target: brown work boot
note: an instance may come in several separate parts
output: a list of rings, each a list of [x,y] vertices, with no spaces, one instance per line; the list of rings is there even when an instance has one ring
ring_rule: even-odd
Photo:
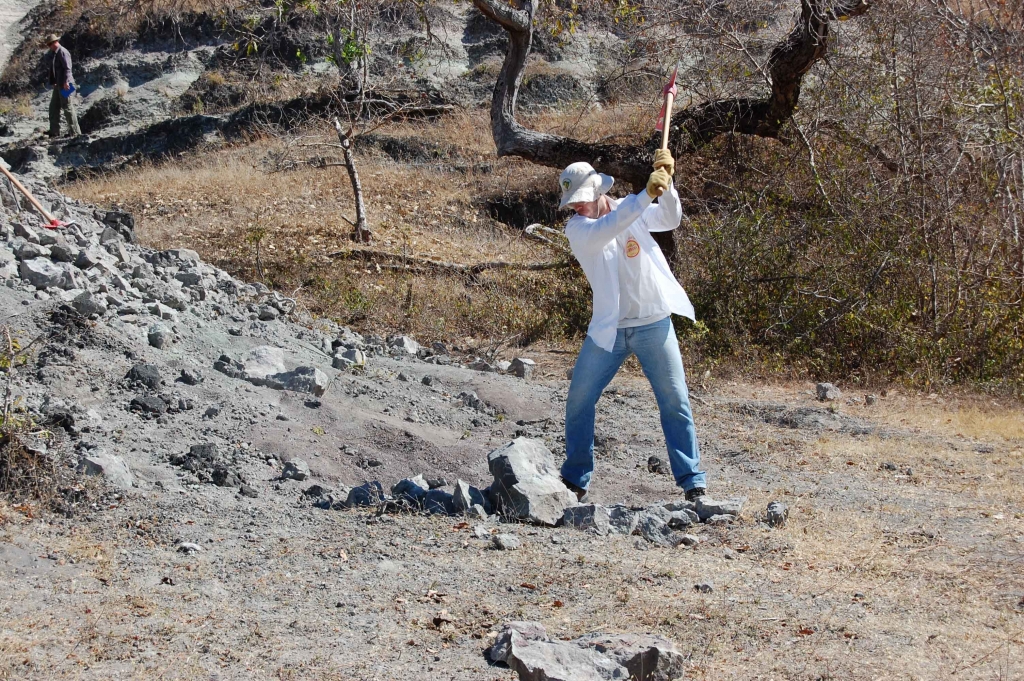
[[[576,485],[570,482],[563,477],[562,476],[561,482],[572,492],[576,495],[578,502],[583,503],[587,503],[589,500],[587,490]]]
[[[702,487],[695,487],[685,492],[685,497],[686,501],[695,501],[699,497],[705,496],[706,492],[706,488]]]

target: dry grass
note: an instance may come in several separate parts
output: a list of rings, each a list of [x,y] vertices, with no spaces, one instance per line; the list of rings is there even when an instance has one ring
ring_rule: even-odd
[[[263,164],[269,153],[306,157],[320,154],[333,158],[334,148],[297,145],[334,144],[337,140],[326,133],[308,136],[295,143],[269,140],[165,165],[158,165],[77,183],[67,188],[70,194],[99,204],[127,208],[136,216],[137,231],[144,243],[159,248],[188,245],[213,262],[244,278],[264,280],[287,293],[297,292],[311,310],[371,330],[402,328],[430,339],[459,340],[469,337],[560,337],[568,324],[549,308],[559,296],[575,296],[581,282],[546,274],[493,273],[473,283],[458,278],[394,273],[355,263],[330,260],[327,254],[355,246],[348,239],[355,208],[345,168],[301,168],[285,172],[268,172]],[[491,261],[525,263],[551,260],[557,254],[490,218],[483,198],[530,189],[547,172],[510,159],[494,159],[494,150],[481,120],[465,115],[442,120],[436,127],[432,142],[454,145],[454,154],[472,164],[487,160],[494,164],[492,171],[447,172],[433,164],[400,163],[368,150],[357,158],[376,250],[463,264]],[[412,132],[401,125],[391,132],[399,137]],[[481,134],[466,136],[468,125]]]

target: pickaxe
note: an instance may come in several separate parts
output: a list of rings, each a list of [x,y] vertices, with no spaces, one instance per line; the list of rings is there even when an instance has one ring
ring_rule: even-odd
[[[677,93],[676,80],[678,69],[678,64],[677,64],[669,81],[663,90],[664,99],[663,106],[659,115],[656,130],[662,132],[662,137],[660,149],[668,149],[669,128],[674,100]]]
[[[29,201],[33,206],[48,222],[42,226],[48,229],[57,229],[67,227],[76,223],[73,219],[71,222],[64,222],[57,219],[42,207],[42,206],[20,182],[0,162],[0,170],[11,182]]]

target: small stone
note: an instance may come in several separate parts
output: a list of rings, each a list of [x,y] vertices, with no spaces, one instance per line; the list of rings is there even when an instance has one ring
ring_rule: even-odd
[[[683,534],[680,538],[680,544],[687,546],[695,546],[701,542],[698,536],[687,534]]]
[[[259,307],[258,316],[261,321],[272,321],[277,319],[280,315],[280,311],[276,308],[270,305],[263,305]]]
[[[784,526],[788,518],[788,507],[780,501],[772,501],[767,505],[765,521],[769,526],[776,527],[780,527]]]
[[[202,547],[197,544],[189,542],[183,542],[178,545],[177,550],[179,553],[192,554],[197,553],[202,551]]]
[[[402,382],[408,382],[410,381],[410,377],[403,372],[400,372],[397,376],[397,380],[398,380]]]
[[[728,525],[736,521],[736,516],[729,514],[717,514],[710,517],[704,522],[709,525]]]
[[[418,475],[413,478],[408,478],[401,480],[392,487],[391,492],[394,497],[399,500],[404,499],[418,505],[422,502],[430,488],[422,475]]]
[[[714,590],[713,583],[709,581],[704,581],[694,585],[694,590],[705,594],[712,593]]]
[[[664,463],[658,456],[649,456],[647,463],[648,472],[655,474],[663,474],[667,473]]]
[[[79,251],[66,243],[59,243],[50,248],[51,258],[56,262],[73,263],[76,259]]]
[[[107,312],[107,306],[104,300],[98,296],[88,291],[85,291],[77,296],[72,303],[73,308],[84,316],[96,315],[101,316]]]
[[[204,373],[196,369],[187,368],[181,370],[180,377],[181,382],[187,385],[193,386],[201,384],[205,379]]]
[[[160,386],[162,381],[159,370],[155,365],[141,363],[133,366],[126,375],[125,377],[129,382],[141,384],[153,390],[157,390]]]
[[[836,386],[831,383],[817,383],[816,388],[817,399],[820,401],[835,401],[841,397],[842,393]]]
[[[202,282],[202,276],[197,272],[183,271],[185,272],[179,272],[174,275],[175,280],[181,282],[183,286],[199,286]]]
[[[146,340],[150,341],[150,345],[158,349],[164,347],[170,339],[171,333],[168,328],[161,324],[154,324],[145,332]]]
[[[251,487],[244,484],[239,487],[239,494],[244,497],[251,498],[257,498],[258,494],[256,490]]]
[[[278,413],[275,418],[276,420],[281,421],[290,421],[291,419],[286,415],[282,413]]]
[[[875,405],[877,401],[877,397],[873,394],[869,394],[865,396],[865,403],[867,406],[871,406]]]
[[[436,379],[430,375],[426,375],[421,379],[421,383],[426,386],[432,386]]]
[[[564,509],[563,515],[563,524],[572,527],[601,536],[607,535],[611,531],[610,524],[610,515],[606,507],[596,504],[587,504]]]
[[[738,557],[738,553],[730,548],[725,548],[723,551],[723,557],[727,560],[736,560]]]
[[[371,481],[355,487],[350,490],[347,500],[347,506],[375,506],[384,500],[384,495],[382,485],[377,481]]]
[[[392,336],[388,338],[387,343],[388,347],[399,352],[401,354],[416,355],[421,346],[415,340],[408,336],[401,335],[399,336]]]
[[[472,532],[475,538],[480,539],[489,539],[492,535],[489,529],[483,525],[479,524],[474,526]]]
[[[15,249],[14,252],[16,259],[20,261],[29,260],[36,258],[51,256],[51,249],[29,241],[25,241],[20,243]]]
[[[427,484],[430,489],[436,489],[446,487],[448,483],[447,479],[443,477],[436,478],[430,478],[426,479]]]
[[[284,465],[281,476],[284,479],[293,479],[299,481],[305,480],[311,474],[307,463],[300,459],[293,459]]]
[[[208,419],[213,418],[219,415],[220,411],[219,407],[211,406],[206,409],[203,415],[204,418]]]
[[[120,241],[122,238],[120,233],[111,227],[105,227],[101,234],[99,241],[101,245],[116,241]]]
[[[78,471],[87,475],[102,476],[112,485],[124,490],[131,489],[134,484],[134,478],[129,468],[121,457],[94,451],[80,459],[78,465]]]
[[[20,222],[12,222],[15,235],[33,243],[40,243],[39,235],[30,227]]]
[[[426,512],[434,514],[450,514],[454,513],[452,494],[440,489],[431,489],[425,495],[422,502],[423,508]]]
[[[332,491],[331,489],[318,484],[313,484],[301,492],[304,496],[313,498],[320,497],[330,494]]]
[[[534,360],[526,358],[514,358],[509,368],[509,372],[518,377],[528,380],[530,379],[534,371],[536,364]]]
[[[719,501],[705,495],[696,498],[694,505],[694,509],[702,522],[706,522],[711,517],[717,515],[730,515],[734,518],[740,515],[742,507],[746,500],[746,497],[741,497]]]
[[[498,534],[493,536],[492,541],[494,548],[498,550],[509,551],[521,548],[521,542],[516,535],[508,533],[503,534]]]

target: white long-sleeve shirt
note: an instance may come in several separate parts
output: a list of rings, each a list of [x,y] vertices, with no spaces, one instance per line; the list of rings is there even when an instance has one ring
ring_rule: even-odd
[[[577,215],[568,220],[565,231],[573,253],[585,272],[593,294],[593,313],[587,334],[605,351],[612,351],[618,326],[633,326],[657,321],[672,312],[695,320],[694,309],[686,293],[676,280],[650,232],[674,230],[679,224],[682,214],[678,193],[673,185],[655,206],[646,190],[619,200],[610,200],[612,211],[596,220]],[[626,285],[627,295],[623,296],[622,284]]]

